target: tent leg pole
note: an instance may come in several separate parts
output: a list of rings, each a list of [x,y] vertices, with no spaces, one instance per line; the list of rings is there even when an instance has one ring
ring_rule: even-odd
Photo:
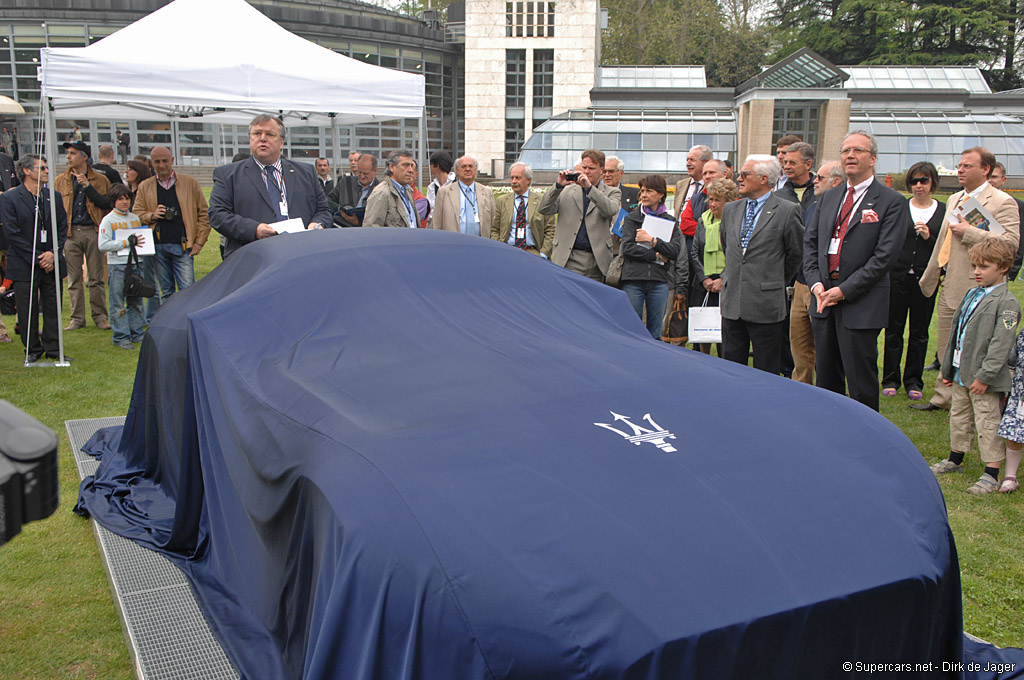
[[[426,173],[429,177],[429,168],[427,163],[426,146],[427,136],[426,127],[425,106],[421,112],[419,128],[419,174],[418,181],[421,187]]]
[[[332,140],[332,166],[334,169],[336,176],[341,168],[339,164],[340,162],[340,150],[339,127],[336,114],[331,114]]]
[[[171,118],[171,133],[172,137],[171,144],[172,155],[176,160],[176,162],[181,163],[181,159],[179,154],[178,133],[178,122],[176,118]]]
[[[56,193],[54,187],[54,179],[52,175],[47,185],[50,202],[51,243],[54,249],[54,270],[55,288],[57,292],[56,301],[59,361],[54,365],[61,366],[71,366],[65,359],[64,350],[62,304],[62,281],[59,264],[58,230],[56,206]],[[51,106],[51,101],[44,88],[41,94],[41,104],[44,108],[45,126],[45,142],[46,155],[55,164],[52,172],[56,172],[56,149],[55,114]]]

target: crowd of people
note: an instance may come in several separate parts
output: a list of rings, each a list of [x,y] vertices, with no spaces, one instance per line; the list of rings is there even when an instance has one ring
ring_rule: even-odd
[[[693,349],[847,395],[872,409],[904,388],[911,406],[922,410],[950,409],[951,455],[932,469],[938,475],[959,471],[976,436],[986,471],[970,492],[1014,491],[1024,431],[1023,339],[1013,340],[1021,309],[1005,285],[1021,269],[1020,227],[1024,204],[1001,190],[1006,171],[984,147],[965,149],[957,168],[961,189],[944,204],[933,197],[940,180],[932,163],[915,163],[905,175],[910,200],[875,178],[877,141],[865,131],[849,133],[833,159],[815,166],[815,148],[792,135],[778,140],[776,155],[749,155],[737,171],[706,146],[694,146],[686,156],[686,177],[675,185],[674,210],[668,208],[669,189],[663,175],[644,175],[635,188],[623,185],[624,162],[597,149],[584,150],[575,168],[560,171],[550,188],[535,190],[533,169],[520,162],[509,168],[510,192],[497,192],[478,180],[478,161],[438,151],[430,156],[431,181],[424,194],[416,187],[417,163],[411,152],[399,149],[386,157],[382,179],[374,154],[351,152],[348,173],[335,177],[325,157],[310,165],[283,158],[284,128],[279,118],[261,114],[249,126],[250,152],[215,170],[209,207],[194,177],[175,172],[172,151],[162,147],[128,162],[124,180],[113,168],[113,148],[105,145],[94,163],[87,143],[73,137],[63,144],[69,168],[53,180],[57,194],[58,244],[49,237],[46,161],[26,155],[15,164],[0,153],[0,211],[22,334],[30,361],[56,354],[54,267],[67,272],[72,316],[67,331],[85,327],[85,289],[94,325],[112,331],[115,346],[134,348],[161,301],[194,283],[193,261],[214,229],[221,235],[224,258],[251,241],[272,237],[297,218],[306,229],[365,227],[434,228],[501,241],[592,279],[620,286],[653,338],[670,340],[669,319],[688,305],[719,309],[721,344],[696,344]],[[126,250],[152,242],[141,271],[158,292],[148,299],[125,296]],[[923,401],[929,325],[937,307],[939,374],[931,401]],[[42,334],[27,313],[29,299],[43,315]],[[881,385],[878,370],[877,337],[885,329]],[[998,470],[1005,459],[1007,471],[1001,484]],[[104,265],[110,290],[105,300]],[[39,205],[40,229],[33,223]]]

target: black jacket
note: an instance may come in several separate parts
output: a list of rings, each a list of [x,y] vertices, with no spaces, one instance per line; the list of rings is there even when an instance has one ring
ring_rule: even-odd
[[[891,281],[901,281],[911,274],[919,281],[927,266],[942,226],[946,207],[944,201],[938,200],[935,212],[927,223],[930,235],[928,239],[924,239],[917,235],[912,218],[909,212],[909,202],[908,202],[907,225],[908,232],[900,255],[890,274]]]
[[[653,249],[647,244],[637,244],[636,233],[642,226],[645,215],[639,207],[623,219],[620,253],[623,257],[621,281],[646,281],[669,282],[670,273],[673,263],[684,248],[682,233],[678,228],[673,228],[671,241],[667,242],[659,240]],[[676,293],[687,294],[688,279],[684,276],[684,280],[675,282]],[[658,264],[655,253],[659,253],[669,260],[666,264]],[[664,213],[673,222],[671,213]]]
[[[818,199],[814,192],[813,183],[815,177],[815,173],[810,173],[810,179],[804,190],[802,199],[798,199],[798,196],[795,190],[795,186],[792,181],[787,179],[786,184],[775,193],[780,198],[794,203],[798,203],[801,207],[801,215],[804,216],[809,206]]]
[[[91,167],[95,170],[106,176],[111,185],[116,184],[124,184],[124,181],[119,172],[105,163],[94,163]]]
[[[33,233],[35,226],[35,208],[36,198],[23,185],[0,194],[0,217],[8,247],[6,276],[13,281],[29,281],[32,275]],[[36,236],[35,254],[54,250],[51,229],[49,192],[43,187],[39,199],[39,230]],[[62,200],[56,200],[56,210],[58,225],[58,263],[62,277],[66,276],[67,268],[63,253],[68,231],[67,219]],[[42,274],[42,268],[37,266],[36,275]]]

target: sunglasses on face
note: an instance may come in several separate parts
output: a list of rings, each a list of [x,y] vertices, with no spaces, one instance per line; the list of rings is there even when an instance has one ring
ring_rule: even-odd
[[[919,184],[926,184],[930,183],[930,178],[924,177],[915,177],[907,180],[908,186],[913,186]]]

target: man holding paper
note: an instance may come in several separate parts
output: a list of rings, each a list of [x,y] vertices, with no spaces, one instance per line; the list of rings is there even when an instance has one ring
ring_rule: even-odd
[[[209,205],[209,218],[211,226],[226,237],[225,257],[249,242],[276,235],[282,231],[274,225],[292,219],[300,219],[307,229],[319,229],[332,223],[328,202],[322,186],[309,165],[296,163],[281,157],[284,140],[284,124],[273,116],[262,114],[253,119],[249,126],[249,135],[251,158],[216,168],[213,176],[214,182]]]
[[[738,174],[741,200],[728,203],[723,208],[720,235],[721,249],[726,254],[721,295],[723,358],[745,365],[752,348],[754,367],[778,375],[781,370],[781,352],[784,340],[787,308],[786,286],[795,276],[802,257],[803,228],[800,207],[775,195],[772,191],[782,171],[777,159],[770,155],[749,155]]]
[[[964,151],[957,167],[959,181],[964,190],[950,196],[947,202],[944,226],[940,231],[928,265],[920,280],[921,291],[927,296],[933,295],[942,279],[942,289],[936,299],[938,323],[937,339],[938,356],[944,356],[954,316],[968,289],[976,285],[967,253],[970,247],[985,239],[998,238],[1010,243],[1015,250],[1019,242],[1020,220],[1016,202],[1012,197],[990,185],[988,179],[996,162],[994,155],[984,147],[974,147]],[[937,378],[934,396],[927,404],[909,404],[913,408],[924,410],[949,409],[951,402],[951,387],[944,386],[941,375]],[[972,213],[979,214],[978,205],[993,218],[985,229],[974,226],[968,220]]]
[[[173,166],[174,158],[170,150],[158,145],[152,149],[151,158],[156,175],[145,180],[139,185],[133,210],[142,224],[152,227],[155,242],[154,265],[158,302],[150,301],[147,318],[151,320],[154,310],[174,292],[191,286],[195,282],[193,259],[201,251],[209,236],[210,228],[207,203],[198,181],[188,175],[176,173]]]

